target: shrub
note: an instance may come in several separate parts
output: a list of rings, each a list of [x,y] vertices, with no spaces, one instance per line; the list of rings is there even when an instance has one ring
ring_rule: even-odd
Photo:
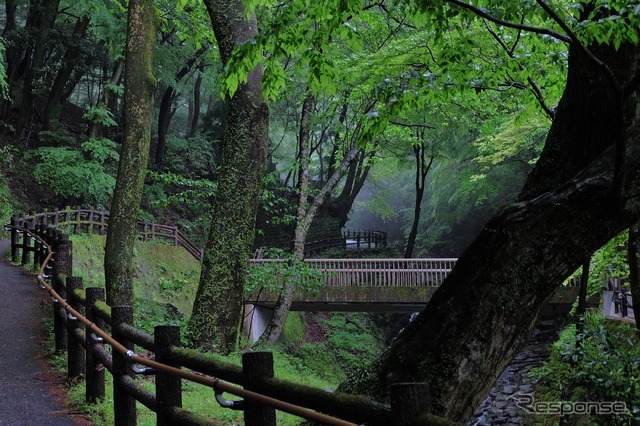
[[[625,403],[629,412],[629,416],[589,416],[589,424],[628,424],[631,417],[640,421],[640,340],[635,329],[628,324],[605,319],[601,314],[589,313],[585,317],[585,332],[581,335],[577,335],[574,324],[562,332],[559,340],[553,345],[550,359],[542,366],[533,370],[532,374],[538,378],[539,384],[536,394],[537,399],[543,396],[545,400],[556,401],[619,401]],[[576,416],[568,416],[571,424],[582,424],[586,419]]]
[[[46,147],[40,148],[28,154],[27,158],[32,158],[36,160],[33,172],[35,179],[39,184],[48,186],[54,194],[68,201],[72,201],[83,204],[108,204],[115,184],[115,179],[108,171],[111,161],[116,161],[118,157],[115,143],[107,139],[90,139],[82,145],[81,150],[64,147]]]

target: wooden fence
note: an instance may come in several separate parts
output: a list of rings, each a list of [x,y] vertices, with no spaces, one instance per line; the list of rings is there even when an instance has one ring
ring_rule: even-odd
[[[72,275],[72,241],[58,229],[36,222],[31,229],[13,223],[4,225],[11,234],[11,255],[14,262],[29,264],[32,254],[34,269],[38,270],[37,283],[49,293],[52,302],[56,351],[67,353],[69,379],[85,378],[87,403],[94,403],[105,396],[104,376],[106,371],[113,375],[113,404],[115,425],[136,425],[136,400],[157,413],[157,425],[211,425],[213,421],[182,408],[182,381],[187,380],[212,388],[216,401],[225,408],[243,410],[245,426],[276,425],[275,409],[294,414],[320,424],[335,425],[421,425],[450,423],[425,412],[430,406],[428,386],[421,383],[396,384],[391,388],[391,406],[374,402],[363,396],[334,393],[278,379],[273,376],[273,360],[270,352],[244,353],[242,367],[216,360],[200,352],[180,347],[180,329],[175,326],[157,326],[153,336],[133,327],[133,312],[130,306],[108,306],[104,301],[104,289],[95,287],[85,288],[82,279]],[[155,392],[148,390],[135,378],[140,375],[155,375]],[[135,345],[153,354],[153,359],[136,355]],[[241,397],[243,401],[227,401],[222,393],[227,393]],[[112,347],[110,353],[104,346],[108,344]]]
[[[104,235],[108,226],[109,218],[108,212],[79,207],[73,208],[67,207],[66,209],[47,212],[16,215],[14,224],[30,229],[35,229],[36,225],[68,226],[73,234],[80,232],[95,233]],[[305,246],[305,254],[308,256],[314,253],[334,247],[361,249],[381,248],[387,246],[387,236],[386,232],[361,230],[343,229],[341,238],[331,238],[308,242]],[[140,237],[144,240],[159,238],[170,241],[176,246],[181,246],[200,262],[203,258],[204,250],[192,242],[175,226],[138,221],[138,230]]]
[[[106,234],[109,221],[109,212],[77,207],[48,212],[14,215],[12,223],[32,230],[38,225],[59,227],[60,226],[68,226],[71,233],[85,232],[90,233]],[[143,241],[158,238],[169,241],[174,245],[183,247],[198,260],[202,260],[203,250],[190,241],[176,226],[164,225],[142,221],[138,221],[137,225],[139,234]]]

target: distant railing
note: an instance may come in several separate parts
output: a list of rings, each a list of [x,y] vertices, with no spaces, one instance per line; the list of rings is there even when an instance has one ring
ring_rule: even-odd
[[[310,241],[305,244],[305,255],[309,256],[315,253],[331,248],[337,247],[360,250],[387,248],[387,233],[380,231],[358,230],[344,228],[341,232],[341,237],[335,237]]]
[[[4,229],[11,232],[11,254],[14,262],[21,258],[23,264],[29,264],[32,252],[38,285],[49,293],[53,307],[53,325],[56,352],[67,351],[67,369],[69,379],[85,378],[87,404],[95,403],[105,397],[105,370],[112,374],[114,386],[113,403],[114,423],[123,425],[136,424],[136,400],[157,414],[157,425],[194,425],[217,424],[210,419],[182,409],[182,381],[188,381],[213,388],[211,395],[222,407],[244,411],[244,424],[248,426],[276,426],[275,409],[285,411],[320,424],[346,426],[366,423],[372,425],[406,425],[449,424],[444,420],[423,412],[430,404],[428,384],[408,383],[391,385],[391,406],[374,402],[363,396],[335,393],[279,379],[273,378],[273,361],[271,353],[261,352],[243,354],[243,367],[219,361],[198,351],[180,347],[180,331],[178,326],[156,326],[152,335],[133,327],[133,309],[129,306],[109,306],[104,301],[104,289],[95,287],[84,288],[82,278],[73,276],[72,259],[72,241],[57,228],[35,224],[33,229],[17,225],[15,216]],[[155,375],[155,393],[134,377],[142,375]],[[152,357],[135,354],[134,345],[152,353]],[[222,394],[227,393],[241,397],[244,401],[227,401]],[[109,352],[104,345],[112,347]]]
[[[18,225],[34,230],[36,225],[51,225],[55,227],[62,225],[70,226],[72,233],[84,232],[105,235],[109,220],[109,212],[77,207],[73,208],[67,207],[66,209],[47,212],[16,215]],[[307,242],[305,246],[305,255],[309,255],[329,248],[338,247],[360,249],[369,249],[387,247],[387,233],[380,231],[375,231],[343,229],[341,238],[330,238]],[[152,223],[145,221],[138,221],[137,225],[139,234],[144,241],[156,238],[161,238],[171,241],[176,246],[181,246],[195,258],[201,262],[205,251],[192,242],[180,231],[179,227],[175,226]]]
[[[17,219],[17,225],[34,230],[36,225],[44,226],[51,225],[55,227],[63,225],[69,226],[72,233],[84,232],[105,235],[109,221],[109,212],[77,207],[47,212],[26,214],[13,216]],[[202,260],[203,250],[192,242],[175,226],[152,223],[145,221],[138,221],[137,226],[138,232],[143,241],[160,238],[171,241],[174,245],[182,247],[198,260]]]

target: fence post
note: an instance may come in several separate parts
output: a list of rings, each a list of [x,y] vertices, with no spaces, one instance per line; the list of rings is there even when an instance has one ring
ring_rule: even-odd
[[[86,377],[85,381],[86,389],[86,403],[93,404],[104,398],[105,394],[105,368],[99,361],[94,351],[102,344],[96,341],[92,337],[92,332],[87,325],[85,330],[87,350],[86,353]],[[96,287],[90,287],[86,289],[86,306],[87,318],[99,328],[104,330],[104,320],[95,313],[94,307],[97,301],[105,302],[105,289]]]
[[[105,216],[104,211],[101,211],[100,214],[100,223],[99,234],[101,235],[105,235]]]
[[[19,219],[18,215],[14,214],[11,218],[11,223],[12,227],[11,231],[11,244],[12,262],[17,263],[19,256],[19,234],[18,230],[13,227],[19,226]]]
[[[169,426],[173,423],[166,413],[173,407],[182,407],[182,392],[181,379],[174,375],[158,370],[156,373],[156,380],[157,426]],[[154,331],[155,355],[156,361],[175,367],[180,367],[169,361],[168,356],[172,347],[176,347],[180,345],[180,326],[165,325],[167,326],[155,326]]]
[[[33,260],[33,269],[36,270],[39,268],[41,260],[41,246],[37,241],[33,241],[33,253],[34,251]],[[43,237],[43,230],[41,224],[36,224],[33,232],[37,236]]]
[[[113,353],[113,387],[114,409],[114,421],[116,425],[123,426],[136,426],[136,402],[120,384],[120,378],[124,376],[133,376],[133,372],[130,368],[128,357],[114,350]],[[119,331],[119,324],[133,324],[133,308],[130,306],[116,306],[111,309],[113,338],[129,349],[133,351],[133,344],[125,339]]]
[[[72,243],[69,239],[68,234],[63,234],[58,232],[56,236],[54,249],[55,253],[55,260],[53,265],[52,278],[53,289],[63,298],[66,298],[66,293],[64,285],[64,278],[72,276]],[[55,348],[57,352],[64,351],[67,347],[66,317],[61,317],[58,312],[60,310],[65,311],[60,306],[59,301],[54,301],[53,306],[53,313],[55,340]]]
[[[431,412],[432,410],[431,398],[429,385],[425,383],[399,383],[391,386],[390,401],[392,414],[394,421],[393,426],[409,426],[414,424],[420,415]]]
[[[257,388],[264,378],[272,378],[274,375],[273,362],[273,354],[270,352],[247,352],[242,355],[243,373],[246,383],[245,388],[249,390],[259,390]],[[252,401],[247,399],[245,400],[244,419],[245,425],[250,426],[276,426],[276,419],[275,408]]]
[[[31,243],[31,238],[28,232],[24,232],[22,242],[22,254],[21,263],[23,266],[28,264],[30,261],[30,251],[32,250]],[[35,230],[33,224],[27,224],[27,226],[22,226],[31,231]]]
[[[93,234],[93,228],[94,222],[93,213],[94,213],[92,209],[90,209],[88,215],[88,225],[87,232],[89,235]]]
[[[79,329],[80,323],[76,320],[72,319],[72,317],[68,316],[68,350],[67,354],[68,368],[68,379],[73,380],[81,377],[85,375],[85,352],[79,339],[76,334]],[[69,304],[83,316],[85,311],[83,305],[78,302],[74,290],[79,289],[83,289],[83,281],[81,277],[66,277],[66,288]]]

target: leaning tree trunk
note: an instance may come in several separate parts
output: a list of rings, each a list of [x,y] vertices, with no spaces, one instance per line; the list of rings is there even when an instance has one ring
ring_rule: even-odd
[[[136,237],[137,223],[150,145],[150,130],[153,107],[153,93],[156,82],[153,72],[152,56],[155,45],[158,20],[152,0],[129,0],[125,82],[125,110],[126,120],[117,178],[111,209],[105,252],[105,275],[107,303],[112,306],[124,305],[133,306],[133,250]]]
[[[258,197],[261,191],[265,165],[268,130],[268,108],[262,96],[262,68],[257,68],[248,75],[247,82],[239,86],[237,91],[228,101],[228,116],[223,140],[222,159],[217,190],[212,207],[213,218],[204,256],[200,282],[188,328],[196,342],[219,352],[228,353],[235,348],[243,298],[243,287],[254,236]],[[223,62],[227,61],[236,46],[257,34],[257,25],[255,16],[247,20],[242,0],[206,0],[205,4],[211,19]]]
[[[435,412],[456,421],[466,421],[491,388],[500,373],[527,341],[542,308],[560,285],[590,254],[632,223],[640,211],[637,194],[640,189],[640,131],[635,122],[638,103],[634,94],[628,96],[622,114],[617,95],[609,82],[603,82],[602,71],[572,46],[570,50],[567,84],[539,162],[530,175],[518,201],[497,213],[459,259],[453,270],[418,317],[407,326],[377,363],[369,382],[361,383],[365,389],[383,396],[391,383],[409,381],[425,381],[431,385]],[[614,71],[617,78],[626,83],[633,74],[638,58],[637,49],[600,47],[595,51]],[[619,171],[625,175],[627,198],[617,199],[614,186],[616,139],[621,133],[628,148],[626,166]]]
[[[297,216],[293,245],[293,254],[296,261],[304,261],[304,248],[310,223],[307,219],[310,151],[309,145],[310,127],[312,111],[315,101],[314,94],[308,93],[303,102],[300,124],[299,145],[299,176],[297,189],[299,195],[298,199]],[[272,345],[276,343],[281,334],[293,300],[295,285],[286,282],[284,287],[280,293],[271,319],[264,332],[257,341],[256,346],[267,344]]]

